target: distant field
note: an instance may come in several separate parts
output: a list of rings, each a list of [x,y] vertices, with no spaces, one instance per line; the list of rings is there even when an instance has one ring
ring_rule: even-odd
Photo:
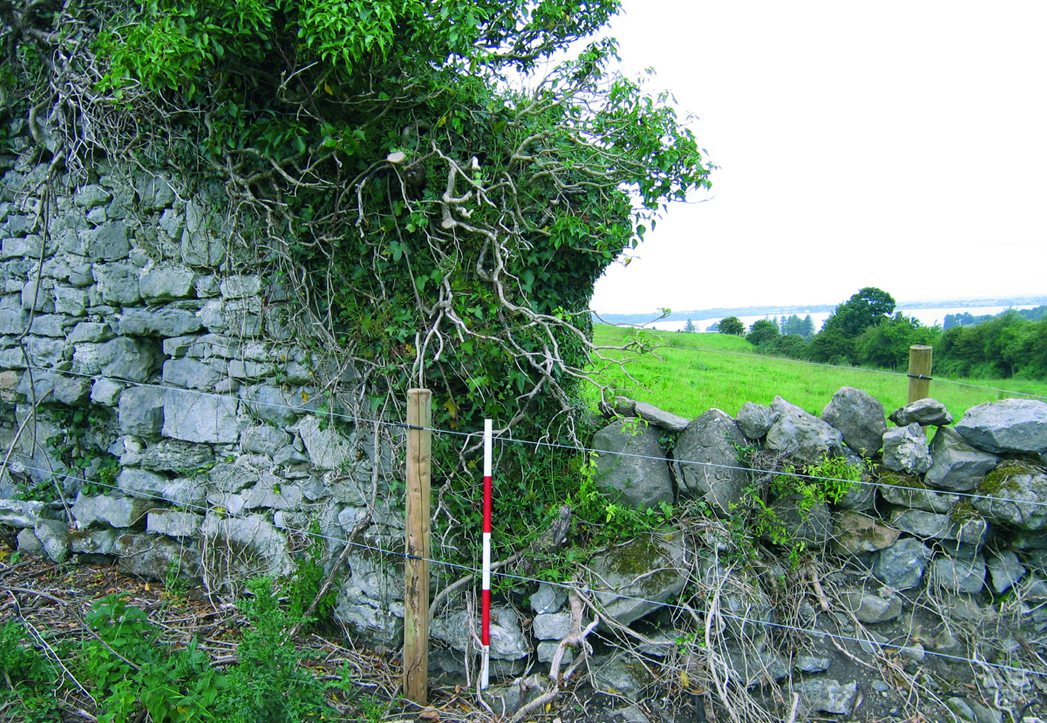
[[[605,373],[605,378],[623,389],[625,395],[691,419],[712,408],[718,408],[734,416],[746,401],[767,405],[778,395],[818,416],[838,389],[846,385],[862,389],[880,401],[888,414],[907,403],[908,378],[904,375],[858,368],[830,367],[757,354],[744,338],[719,334],[691,334],[651,331],[644,331],[638,334],[649,344],[663,345],[652,353],[641,356],[633,354],[627,368],[639,384],[630,380],[612,365]],[[945,404],[957,421],[969,407],[1010,396],[1037,395],[1047,402],[1047,382],[1023,380],[947,380],[935,378],[931,383],[931,396]],[[637,329],[596,325],[595,342],[600,345],[619,346],[638,335]],[[604,352],[609,358],[621,358],[621,352]],[[987,390],[964,385],[991,387]]]

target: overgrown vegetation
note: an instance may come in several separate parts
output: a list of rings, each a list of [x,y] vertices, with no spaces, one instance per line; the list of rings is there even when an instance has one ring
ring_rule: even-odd
[[[162,0],[35,0],[17,9],[4,2],[0,49],[6,57],[0,120],[30,130],[37,145],[26,150],[79,184],[91,180],[96,157],[176,179],[183,197],[205,196],[221,219],[225,273],[262,273],[269,283],[263,314],[266,334],[308,346],[317,383],[329,396],[329,407],[360,417],[402,418],[407,388],[432,389],[434,427],[470,432],[485,418],[496,419],[496,434],[557,443],[576,443],[588,435],[578,396],[580,385],[599,376],[587,366],[593,350],[588,306],[594,282],[619,253],[634,246],[666,206],[709,184],[710,167],[669,95],[650,96],[638,84],[609,70],[617,55],[614,40],[595,38],[619,8],[618,0],[348,2],[269,0],[218,0],[201,4]],[[441,526],[453,537],[473,535],[470,487],[475,480],[475,438],[444,439],[438,446]],[[522,494],[503,496],[521,532],[501,539],[514,542],[534,531],[570,490],[529,482]],[[506,478],[523,479],[523,464],[547,467],[551,481],[579,463],[553,447],[539,447],[536,454],[505,453],[498,463]],[[569,59],[549,64],[570,47],[578,48]],[[447,553],[468,546],[448,537]]]
[[[756,542],[765,540],[784,550],[786,558],[792,567],[797,567],[806,548],[806,542],[798,530],[804,526],[816,507],[839,503],[854,485],[862,480],[865,473],[865,464],[849,462],[846,458],[824,455],[817,462],[798,468],[782,456],[752,448],[739,449],[739,461],[753,469],[753,482],[745,490],[744,502],[736,507],[729,526],[739,537],[749,542],[738,547],[758,556]]]
[[[165,638],[165,631],[150,619],[144,608],[132,602],[126,593],[111,594],[94,602],[83,620],[90,632],[77,643],[50,644],[48,632],[41,632],[24,621],[8,620],[0,630],[0,709],[5,720],[33,723],[53,722],[74,709],[59,691],[76,688],[93,700],[93,712],[101,723],[129,723],[148,720],[152,723],[188,723],[192,721],[218,720],[234,723],[292,723],[338,719],[346,713],[346,700],[366,721],[382,714],[390,702],[377,700],[356,686],[348,670],[322,679],[303,663],[303,653],[287,640],[288,632],[300,625],[302,618],[279,600],[282,596],[299,597],[308,593],[297,580],[277,582],[264,576],[248,583],[249,594],[238,603],[246,618],[233,665],[217,667],[195,639],[182,646]]]

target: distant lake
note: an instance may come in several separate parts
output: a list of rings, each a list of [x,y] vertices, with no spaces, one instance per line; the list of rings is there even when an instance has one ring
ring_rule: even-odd
[[[924,326],[942,326],[946,315],[968,313],[974,316],[996,315],[1010,308],[1019,309],[1027,309],[1036,308],[1035,304],[1014,306],[955,307],[939,308],[921,308],[909,310],[900,307],[896,311],[917,319]],[[647,325],[651,328],[669,331],[678,331],[684,328],[686,321],[662,321]],[[712,324],[720,321],[723,317],[695,319],[691,320],[695,327],[696,331],[703,332]],[[772,314],[744,316],[738,317],[746,327],[747,332],[754,321],[762,319],[771,319],[776,316]],[[820,331],[823,323],[831,312],[813,312],[809,314],[813,320],[816,331]],[[802,312],[782,312],[786,318],[794,313],[802,319],[808,315]]]

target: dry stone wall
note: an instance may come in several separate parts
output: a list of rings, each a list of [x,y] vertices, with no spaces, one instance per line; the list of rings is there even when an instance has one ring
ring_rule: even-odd
[[[400,437],[395,428],[357,418],[317,386],[318,361],[293,339],[284,322],[291,295],[251,263],[250,247],[232,236],[223,202],[176,177],[99,163],[86,182],[77,182],[26,156],[0,159],[0,420],[0,524],[16,538],[19,549],[62,560],[71,555],[110,556],[135,573],[160,579],[176,573],[202,578],[212,589],[234,591],[251,575],[288,575],[313,543],[330,566],[352,532],[374,549],[403,550],[403,521],[389,487],[401,476]],[[973,408],[957,423],[942,405],[924,399],[886,416],[880,404],[859,389],[843,388],[817,417],[779,397],[770,405],[747,404],[734,416],[716,409],[689,420],[623,399],[606,412],[614,419],[596,436],[598,484],[637,508],[704,499],[711,519],[728,519],[744,501],[755,474],[738,460],[743,446],[801,469],[829,454],[879,469],[833,503],[801,510],[794,499],[770,500],[792,539],[828,548],[847,561],[832,582],[844,614],[869,631],[870,646],[892,645],[915,663],[934,651],[963,656],[977,652],[943,626],[916,635],[914,594],[931,589],[984,606],[1010,590],[1031,603],[1021,625],[1047,630],[1047,574],[1047,404],[1010,399]],[[832,675],[838,654],[824,646],[789,660],[771,642],[770,626],[783,622],[772,585],[755,584],[719,556],[720,542],[674,521],[663,535],[643,536],[589,559],[578,587],[603,617],[602,632],[618,626],[644,629],[643,660],[665,660],[680,653],[672,602],[694,586],[719,590],[725,674],[744,686],[795,675],[812,711],[844,713],[859,694],[859,684]],[[362,549],[345,557],[335,614],[353,636],[377,648],[397,649],[402,638],[403,566]],[[563,587],[533,584],[496,613],[492,655],[495,676],[517,676],[535,659],[547,664],[574,624]],[[452,607],[432,622],[434,672],[458,677],[471,642],[464,610]],[[616,653],[595,660],[594,681],[608,691],[634,696],[652,682],[649,667]],[[804,627],[827,626],[810,600],[795,611]],[[351,386],[351,368],[340,377]]]
[[[0,522],[17,535],[18,547],[62,560],[70,554],[112,556],[137,574],[161,578],[174,574],[202,577],[215,589],[237,589],[249,576],[289,574],[310,544],[322,545],[325,560],[337,555],[348,535],[364,519],[361,540],[402,549],[402,523],[384,500],[395,469],[400,435],[393,429],[353,419],[354,411],[317,386],[318,364],[309,350],[296,345],[284,323],[289,294],[251,262],[250,246],[231,234],[227,210],[217,194],[191,188],[177,176],[98,163],[86,182],[77,182],[44,163],[35,163],[28,142],[24,156],[0,158],[0,446],[5,453],[0,482]],[[396,570],[360,555],[349,555],[337,613],[351,630],[378,646],[396,647],[400,640],[402,584],[392,584]],[[351,368],[339,378],[352,383]]]
[[[678,435],[679,421],[623,398],[605,412],[616,419],[597,434],[597,485],[621,499],[703,499],[710,514],[727,521],[752,513],[754,488],[785,531],[784,535],[769,530],[763,542],[784,556],[791,546],[801,551],[829,548],[837,564],[828,568],[808,562],[809,571],[799,575],[779,566],[771,577],[741,575],[736,558],[728,566],[719,561],[723,537],[695,535],[693,555],[709,558],[690,570],[692,585],[717,592],[717,605],[728,619],[723,651],[730,680],[753,684],[790,678],[808,713],[848,714],[862,697],[888,690],[840,676],[847,663],[841,652],[856,660],[892,651],[909,667],[940,661],[1000,660],[1047,630],[1047,403],[1009,398],[970,408],[959,422],[935,399],[919,400],[887,416],[878,401],[856,388],[842,388],[817,417],[777,396],[771,405],[745,404],[735,417],[715,408],[688,422]],[[799,496],[777,495],[768,481],[777,475],[799,473],[823,459],[842,459],[865,468],[861,480],[839,499],[805,506]],[[732,625],[783,626],[819,638],[818,655],[789,658],[766,643],[767,631],[729,631]],[[959,714],[959,720],[1000,720],[1000,711],[957,696],[956,709],[980,709],[985,715]],[[668,552],[655,556],[651,571],[670,565]],[[978,686],[1001,688],[990,670]],[[1027,679],[1025,692],[1006,691],[1015,700],[1032,694]],[[790,596],[776,579],[799,585]],[[631,689],[638,692],[646,683],[635,677]],[[670,657],[673,647],[667,643],[658,654]],[[777,609],[769,602],[768,593],[780,598]],[[774,568],[765,558],[760,567]]]

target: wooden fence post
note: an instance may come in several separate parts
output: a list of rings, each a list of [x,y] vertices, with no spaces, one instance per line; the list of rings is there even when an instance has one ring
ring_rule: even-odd
[[[933,347],[924,345],[910,345],[909,369],[908,373],[909,379],[908,404],[929,397],[930,389]]]
[[[403,672],[403,690],[406,698],[420,705],[427,705],[428,638],[430,530],[431,428],[431,391],[426,389],[410,389],[408,393],[406,471],[407,475],[406,508],[405,613]]]

